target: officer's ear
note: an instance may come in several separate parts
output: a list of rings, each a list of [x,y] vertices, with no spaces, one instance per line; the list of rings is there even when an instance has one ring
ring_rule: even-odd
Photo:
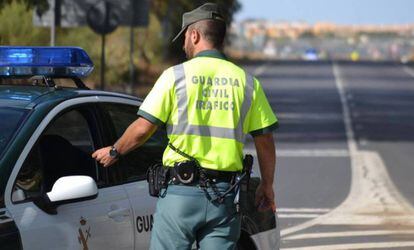
[[[196,29],[192,29],[190,33],[190,38],[192,43],[195,45],[199,43],[201,39],[201,33]]]

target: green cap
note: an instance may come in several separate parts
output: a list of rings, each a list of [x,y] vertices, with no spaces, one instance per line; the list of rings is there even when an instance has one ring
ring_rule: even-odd
[[[225,19],[218,5],[214,3],[205,3],[205,4],[189,12],[184,13],[182,19],[182,28],[180,32],[176,35],[172,42],[176,41],[185,31],[189,25],[190,25],[201,20],[211,19],[225,22]]]

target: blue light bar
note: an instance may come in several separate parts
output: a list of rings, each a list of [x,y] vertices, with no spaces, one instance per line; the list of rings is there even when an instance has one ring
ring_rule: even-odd
[[[87,77],[92,71],[94,66],[91,60],[87,54],[83,49],[76,47],[30,47],[8,46],[0,46],[0,77],[3,76],[9,77],[14,76],[25,76],[42,75],[54,77]]]

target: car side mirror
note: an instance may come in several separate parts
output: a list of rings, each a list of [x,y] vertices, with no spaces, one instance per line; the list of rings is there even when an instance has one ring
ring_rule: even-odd
[[[96,183],[91,177],[87,176],[66,176],[58,179],[54,184],[51,191],[44,195],[34,200],[34,203],[40,208],[47,213],[52,214],[57,214],[56,208],[60,205],[80,201],[92,199],[96,198],[98,194],[98,191]]]
[[[51,191],[46,194],[51,202],[60,203],[64,202],[65,203],[80,200],[86,199],[95,198],[98,192],[97,186],[95,182],[91,177],[87,176],[66,176],[58,179],[54,184]]]

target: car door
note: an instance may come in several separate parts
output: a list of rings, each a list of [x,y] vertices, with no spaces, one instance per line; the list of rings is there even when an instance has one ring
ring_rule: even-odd
[[[67,107],[77,103],[73,100],[56,107],[46,118],[39,128],[46,127],[36,139],[29,141],[30,151],[21,166],[16,165],[14,171],[18,170],[17,176],[12,182],[11,203],[6,205],[12,215],[19,230],[24,249],[133,249],[134,245],[133,222],[133,214],[127,194],[122,186],[117,184],[122,183],[122,176],[117,169],[109,171],[101,167],[91,158],[91,154],[102,142],[99,131],[102,131],[93,105],[84,105],[78,104],[73,108]],[[98,195],[96,199],[75,202],[61,205],[56,209],[57,214],[50,214],[35,204],[36,198],[50,191],[55,181],[60,177],[71,175],[88,175],[95,180],[98,186]],[[53,116],[54,112],[59,114]]]
[[[148,195],[148,185],[146,179],[146,172],[149,166],[162,161],[163,152],[167,144],[167,137],[164,128],[159,128],[146,143],[126,155],[121,157],[118,162],[119,167],[123,169],[125,173],[126,179],[124,186],[132,205],[134,214],[135,240],[135,249],[148,249],[152,229],[153,219],[157,199]],[[107,103],[102,105],[104,112],[108,115],[115,138],[119,138],[130,124],[138,118],[136,114],[138,109],[137,106],[123,104]]]

